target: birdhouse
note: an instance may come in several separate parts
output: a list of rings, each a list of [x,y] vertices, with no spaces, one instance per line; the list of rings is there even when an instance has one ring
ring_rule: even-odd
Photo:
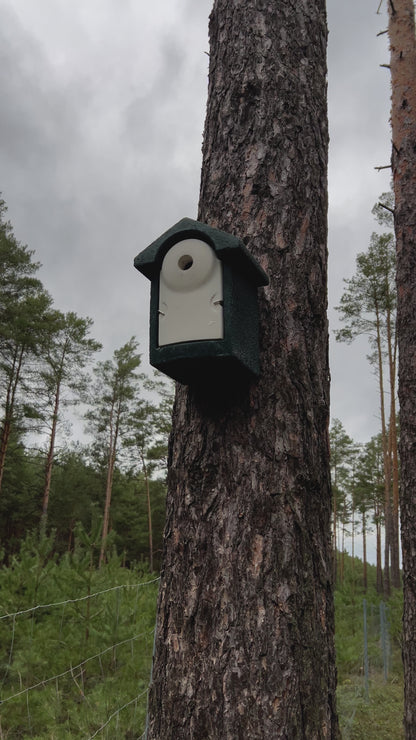
[[[259,328],[257,288],[268,284],[268,277],[239,238],[194,220],[184,218],[158,238],[135,258],[134,266],[151,281],[150,332],[150,364],[183,384],[202,384],[210,380],[233,379],[242,376],[257,376],[259,372]]]

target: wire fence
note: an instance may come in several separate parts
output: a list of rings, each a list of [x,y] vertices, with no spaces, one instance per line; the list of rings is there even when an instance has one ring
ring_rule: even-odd
[[[147,698],[153,648],[156,598],[159,577],[144,581],[113,586],[76,597],[32,606],[0,614],[0,738],[93,738],[100,737],[141,739],[145,737]]]
[[[363,598],[363,651],[364,685],[365,696],[368,701],[369,695],[370,661],[378,667],[382,669],[384,681],[387,681],[391,665],[392,652],[389,629],[388,608],[385,602],[381,601],[379,605],[367,604],[367,600]]]

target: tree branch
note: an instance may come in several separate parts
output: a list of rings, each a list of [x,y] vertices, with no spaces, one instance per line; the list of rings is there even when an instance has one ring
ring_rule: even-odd
[[[390,207],[380,202],[379,201],[378,205],[385,209],[394,215],[395,211]]]
[[[389,169],[391,168],[391,164],[383,166],[376,166],[373,168],[379,171],[383,169]]]
[[[383,67],[389,69],[390,69],[390,64],[381,64],[378,66]]]
[[[396,10],[395,8],[392,0],[389,0],[393,16],[394,15],[396,15]]]
[[[377,37],[379,37],[380,36],[388,33],[388,29],[381,31],[378,33],[377,32]]]

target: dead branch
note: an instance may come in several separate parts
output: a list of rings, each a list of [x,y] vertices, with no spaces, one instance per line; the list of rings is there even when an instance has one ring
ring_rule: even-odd
[[[375,166],[374,169],[378,171],[385,169],[389,169],[391,168],[391,164],[383,166]]]
[[[387,210],[394,215],[395,212],[394,209],[393,209],[386,205],[380,202],[379,201],[378,205]]]
[[[377,37],[379,37],[380,36],[388,33],[388,29],[381,31],[378,33],[377,32]]]
[[[390,65],[388,64],[381,64],[378,66],[383,67],[389,69],[390,69]]]

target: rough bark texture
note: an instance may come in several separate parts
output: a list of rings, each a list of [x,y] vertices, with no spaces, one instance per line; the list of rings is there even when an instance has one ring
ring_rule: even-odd
[[[397,247],[398,323],[400,426],[401,491],[401,517],[404,591],[403,652],[405,679],[405,729],[407,738],[416,738],[416,499],[416,263],[416,53],[414,7],[412,0],[395,0],[389,3],[389,32],[391,51],[392,109],[392,162],[395,198],[395,228]]]
[[[326,21],[324,0],[275,1],[261,0],[216,0],[210,19],[211,47],[209,93],[204,143],[199,219],[241,237],[270,276],[270,285],[260,293],[262,376],[250,388],[206,389],[178,387],[171,440],[164,555],[159,602],[152,685],[150,690],[148,738],[246,740],[270,738],[338,738],[335,704],[334,628],[331,563],[331,504],[328,441],[329,374],[327,352],[326,283],[327,194]]]

